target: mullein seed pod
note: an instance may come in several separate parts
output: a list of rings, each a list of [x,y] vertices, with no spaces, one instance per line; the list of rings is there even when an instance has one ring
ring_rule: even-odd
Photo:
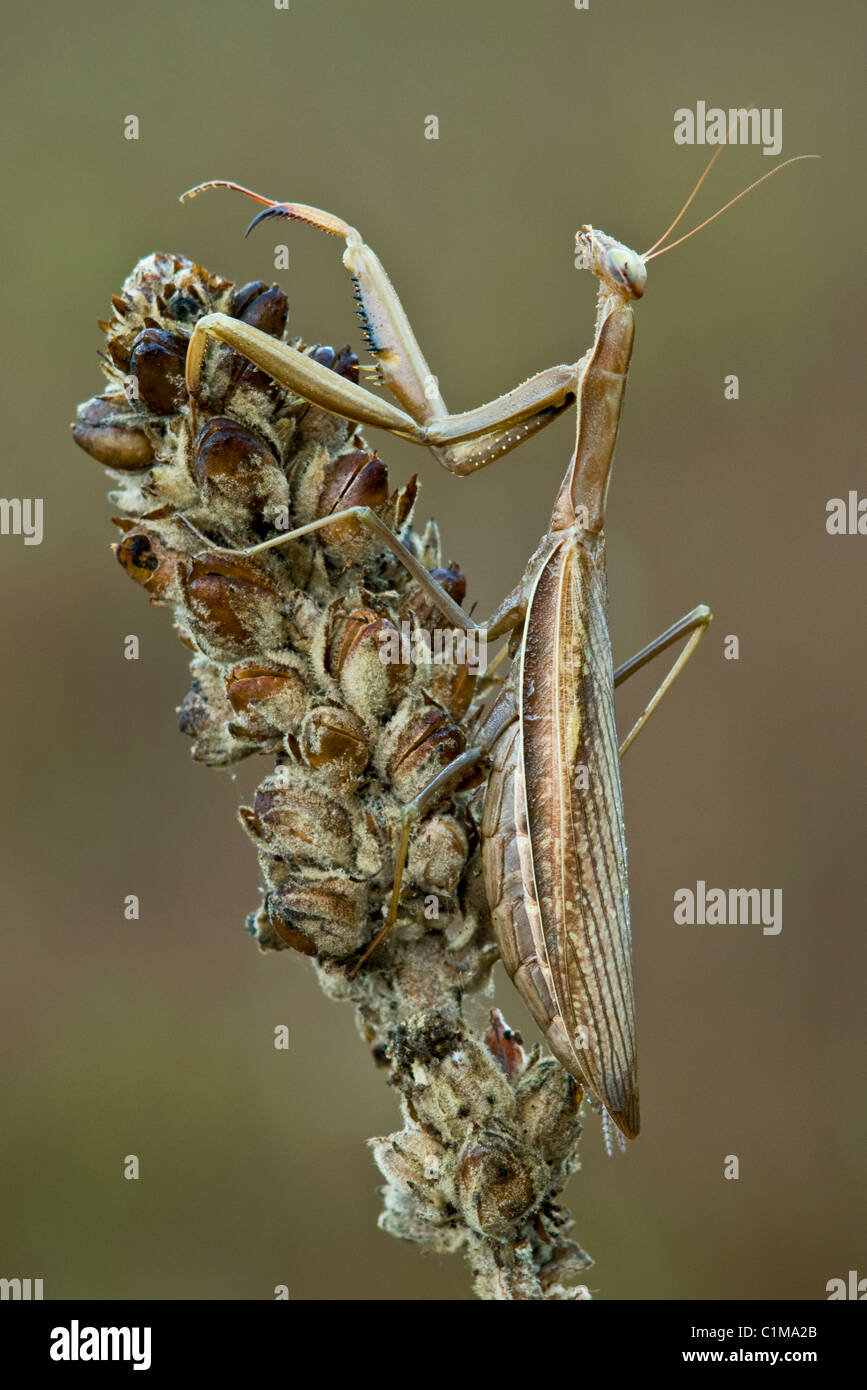
[[[310,653],[323,625],[323,614],[315,601],[303,589],[293,588],[287,592],[285,606],[287,634],[288,640],[295,649],[305,654]]]
[[[184,567],[182,580],[191,634],[204,653],[216,660],[237,660],[281,647],[284,634],[283,610],[278,593],[266,570],[251,557],[216,553],[204,553]]]
[[[237,740],[231,732],[232,710],[225,696],[222,667],[197,654],[190,664],[192,686],[178,712],[178,725],[180,732],[193,739],[192,758],[209,766],[228,766],[247,756],[254,750],[250,743]]]
[[[399,799],[405,802],[411,800],[440,772],[464,752],[466,745],[465,735],[452,721],[448,714],[437,706],[420,698],[403,704],[384,730],[377,746],[376,764],[392,786]]]
[[[285,884],[268,894],[266,904],[269,920],[280,939],[287,945],[307,955],[314,955],[324,960],[340,961],[349,958],[364,946],[372,934],[368,916],[369,892],[367,885],[348,878],[333,876],[311,879],[299,879]]]
[[[141,472],[149,469],[154,461],[154,449],[146,432],[135,423],[135,415],[123,394],[118,394],[93,398],[78,408],[79,421],[72,428],[72,435],[77,445],[102,465],[119,472]]]
[[[185,336],[169,333],[162,329],[149,327],[142,330],[134,340],[128,363],[128,372],[135,379],[138,399],[150,409],[169,414],[178,408],[186,399],[184,368],[189,339]]]
[[[397,490],[393,497],[393,507],[389,524],[398,535],[409,526],[416,498],[418,494],[418,475],[413,475],[405,486]],[[407,583],[405,572],[401,577],[401,587]],[[407,536],[404,540],[410,540],[411,536]]]
[[[516,1085],[516,1104],[519,1120],[550,1163],[562,1163],[574,1158],[577,1143],[582,1127],[579,1117],[583,1094],[581,1085],[551,1057],[545,1056],[523,1071]]]
[[[217,523],[229,530],[240,529],[257,517],[272,518],[276,509],[288,507],[289,490],[286,478],[272,447],[244,426],[228,417],[214,416],[203,426],[196,441],[193,472],[203,503]]]
[[[257,790],[252,810],[242,818],[252,837],[261,842],[270,853],[324,870],[334,867],[348,869],[354,862],[354,836],[350,815],[345,806],[315,782],[314,778],[302,768],[290,768],[291,778],[289,787],[283,786],[277,777],[266,779]]]
[[[450,897],[455,894],[469,856],[469,841],[464,827],[454,815],[438,814],[427,818],[418,825],[409,843],[406,874],[410,882],[422,891]]]
[[[255,281],[233,290],[226,312],[235,318],[278,338],[282,336],[288,320],[289,307],[285,293],[274,283],[270,287],[261,281]]]
[[[258,661],[235,663],[225,676],[226,694],[234,716],[230,727],[235,737],[262,741],[278,739],[300,726],[310,694],[302,674],[293,667]]]
[[[426,591],[417,584],[413,583],[401,601],[400,608],[401,618],[409,618],[412,614],[421,628],[432,628],[442,625],[444,620],[439,609]],[[443,588],[456,603],[461,605],[466,595],[467,583],[465,574],[459,565],[452,564],[447,567],[439,567],[430,571],[431,578]]]
[[[332,467],[317,501],[316,514],[319,518],[357,506],[365,505],[376,511],[388,498],[388,471],[386,465],[376,456],[360,450],[353,450],[337,459]],[[320,540],[333,558],[358,563],[363,554],[379,544],[361,522],[352,517],[324,528],[319,534]]]
[[[507,1240],[544,1196],[549,1180],[544,1163],[535,1164],[527,1161],[523,1146],[511,1135],[489,1130],[475,1134],[465,1146],[460,1156],[458,1189],[463,1213],[468,1225],[479,1233],[500,1240]]]
[[[310,706],[303,718],[300,733],[300,750],[308,766],[318,770],[327,781],[341,787],[346,791],[354,789],[361,781],[368,763],[369,748],[365,724],[355,712],[336,705]]]
[[[396,626],[367,607],[333,619],[327,649],[326,667],[330,675],[336,679],[348,705],[364,719],[378,719],[396,706],[410,679],[409,665],[383,659],[389,648],[400,641]]]
[[[433,675],[425,683],[424,688],[434,701],[444,707],[454,719],[461,719],[466,713],[472,701],[476,686],[477,676],[476,668],[464,663],[446,663],[433,667]]]
[[[144,524],[135,525],[126,519],[116,519],[115,523],[124,531],[123,539],[112,547],[121,566],[129,577],[146,589],[153,603],[161,604],[177,602],[181,594],[180,571],[181,557],[164,543],[154,529]]]

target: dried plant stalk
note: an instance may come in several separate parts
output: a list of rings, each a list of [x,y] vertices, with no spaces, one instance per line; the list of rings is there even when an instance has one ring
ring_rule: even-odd
[[[357,360],[348,348],[311,347],[287,337],[288,305],[280,288],[258,282],[238,288],[179,257],[156,253],[136,265],[105,324],[107,391],[80,407],[75,440],[112,473],[120,563],[156,604],[172,607],[181,639],[192,651],[192,686],[178,718],[196,760],[221,768],[256,753],[275,761],[240,820],[256,846],[267,892],[248,922],[263,951],[293,949],[308,956],[326,994],[353,1003],[360,1032],[401,1097],[403,1130],[370,1143],[385,1179],[382,1229],[440,1252],[466,1250],[479,1296],[488,1299],[572,1299],[590,1296],[579,1280],[590,1259],[568,1235],[573,1222],[555,1200],[577,1163],[581,1090],[553,1057],[525,1051],[496,1009],[486,1035],[475,1036],[464,1014],[465,996],[489,989],[496,952],[479,868],[479,786],[449,792],[414,827],[397,927],[355,977],[349,971],[381,925],[391,892],[402,807],[464,749],[482,697],[470,666],[430,664],[414,642],[404,663],[382,663],[382,639],[409,623],[414,631],[434,619],[429,600],[390,552],[348,519],[258,556],[227,553],[358,504],[371,507],[459,603],[466,585],[458,566],[443,567],[436,523],[417,533],[411,524],[418,483],[389,493],[387,469],[354,426],[290,395],[227,348],[212,349],[194,410],[184,390],[184,364],[191,327],[203,313],[225,312],[286,340],[337,372],[357,380]]]

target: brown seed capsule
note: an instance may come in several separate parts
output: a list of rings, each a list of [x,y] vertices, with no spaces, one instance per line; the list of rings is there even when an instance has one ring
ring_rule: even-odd
[[[174,411],[185,397],[186,392],[184,376],[188,339],[150,326],[142,330],[134,340],[129,362],[129,373],[136,378],[139,399],[150,408],[167,413]]]
[[[250,515],[260,513],[267,501],[286,503],[289,488],[272,448],[246,427],[227,417],[217,416],[209,420],[200,431],[196,444],[194,474],[206,505],[212,509],[224,501]]]
[[[284,626],[282,608],[278,595],[265,570],[250,557],[213,553],[197,556],[186,568],[184,586],[192,635],[205,653],[218,659],[237,660],[281,645]]]
[[[316,517],[324,517],[332,513],[363,505],[376,509],[384,503],[388,495],[388,467],[375,455],[356,450],[340,456],[332,468],[318,500]],[[321,543],[328,547],[335,546],[342,550],[371,542],[370,534],[360,521],[350,518],[321,529],[319,534]]]
[[[549,1055],[524,1071],[517,1085],[516,1098],[518,1118],[526,1133],[550,1162],[565,1162],[573,1152],[582,1128],[579,1116],[583,1093],[580,1084]]]
[[[76,443],[102,465],[120,471],[138,472],[148,469],[154,461],[153,447],[144,431],[128,421],[132,419],[124,397],[95,397],[79,408],[79,422],[72,426],[72,434]]]
[[[367,767],[369,751],[364,723],[357,714],[340,706],[320,705],[309,709],[303,720],[300,737],[301,753],[308,765],[322,772],[328,779],[348,790],[358,785]]]
[[[289,310],[287,298],[278,285],[272,284],[269,288],[263,281],[255,281],[238,288],[232,294],[228,311],[231,316],[276,337],[281,337],[287,323]]]
[[[542,1195],[544,1170],[541,1164],[537,1173],[517,1155],[515,1142],[510,1135],[483,1130],[464,1147],[459,1166],[459,1195],[466,1222],[480,1234],[502,1240],[513,1234],[516,1225],[528,1215]]]
[[[179,556],[163,544],[158,535],[145,525],[130,525],[121,522],[125,533],[122,540],[113,548],[120,565],[134,581],[142,585],[156,602],[175,601],[179,594]]]
[[[333,368],[335,362],[336,356],[335,350],[329,345],[318,345],[309,354],[312,359],[320,365],[324,366],[329,369]]]
[[[350,818],[344,807],[323,791],[303,780],[293,781],[289,787],[283,787],[267,779],[259,788],[254,799],[255,833],[247,819],[247,828],[275,854],[325,869],[331,867],[350,868],[354,857],[354,840]]]
[[[465,736],[444,711],[435,705],[426,705],[409,710],[400,710],[383,733],[378,752],[396,795],[404,802],[411,800],[441,771],[463,752],[466,745]]]
[[[190,665],[192,685],[178,713],[178,725],[181,732],[193,739],[192,757],[209,766],[227,766],[252,753],[253,749],[249,743],[239,742],[232,735],[229,724],[232,712],[226,700],[221,666],[197,655]]]
[[[357,384],[359,379],[358,358],[349,345],[345,346],[338,350],[332,369],[339,375]]]
[[[419,825],[410,841],[407,864],[407,876],[410,882],[426,892],[439,893],[450,896],[456,891],[469,854],[469,846],[466,832],[454,815],[438,814],[428,818]]]
[[[392,658],[395,650],[399,650],[400,635],[396,627],[387,619],[379,617],[372,609],[358,609],[349,614],[338,617],[333,624],[327,650],[327,669],[337,680],[349,706],[364,718],[380,717],[397,704],[410,679],[410,667]]]
[[[333,619],[328,643],[327,666],[329,674],[339,679],[343,667],[354,647],[366,631],[379,621],[378,614],[371,609],[358,609],[348,614],[339,614]]]
[[[251,661],[235,664],[225,677],[226,693],[232,709],[238,716],[237,723],[230,726],[236,737],[256,739],[277,739],[298,726],[307,704],[308,692],[303,678],[297,670],[270,663]]]
[[[277,933],[286,944],[303,953],[327,959],[342,960],[352,955],[365,945],[371,934],[368,917],[368,890],[366,884],[354,881],[342,876],[333,876],[320,879],[300,880],[282,886],[268,895],[267,908],[270,921]]]

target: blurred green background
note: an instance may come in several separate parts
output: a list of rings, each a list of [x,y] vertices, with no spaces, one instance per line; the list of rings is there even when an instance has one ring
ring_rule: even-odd
[[[854,4],[593,0],[587,12],[564,0],[349,3],[78,3],[47,2],[9,19],[0,85],[4,166],[3,494],[45,497],[44,544],[3,536],[4,765],[2,1026],[4,1054],[0,1275],[44,1278],[46,1297],[269,1298],[277,1282],[304,1299],[467,1299],[470,1282],[460,1259],[427,1259],[376,1230],[378,1176],[363,1141],[398,1127],[396,1105],[343,1008],[325,1001],[301,957],[261,957],[241,926],[258,895],[255,857],[234,813],[266,766],[243,765],[237,780],[192,764],[173,713],[187,689],[186,657],[163,610],[151,610],[112,560],[106,477],[67,435],[76,404],[101,389],[96,322],[138,257],[157,248],[184,253],[231,279],[274,278],[273,243],[289,243],[292,328],[311,341],[359,343],[339,242],[280,223],[241,237],[252,208],[226,192],[179,207],[179,192],[214,176],[330,209],[357,225],[389,269],[451,409],[469,409],[553,362],[576,360],[591,340],[595,281],[573,269],[573,233],[586,220],[640,248],[657,239],[691,187],[708,151],[674,145],[673,111],[697,103],[783,108],[783,156],[816,151],[649,271],[609,506],[610,624],[619,661],[700,600],[717,616],[695,659],[624,765],[639,1016],[643,1133],[626,1156],[607,1160],[596,1120],[585,1128],[584,1167],[569,1189],[578,1238],[597,1259],[587,1281],[602,1298],[824,1298],[827,1279],[867,1268],[864,1246],[865,538],[826,535],[826,500],[862,488],[863,387],[854,373],[861,327],[862,6]],[[412,446],[375,438],[396,479],[423,473],[421,516],[434,514],[483,614],[512,586],[544,527],[574,440],[571,418],[471,481],[452,480]],[[674,927],[673,892],[702,879],[712,886],[783,888],[783,929]],[[772,165],[757,148],[729,150],[700,194],[693,223]],[[497,993],[510,1021],[536,1036],[507,980]],[[141,1156],[141,1182],[122,1180],[125,1154]],[[122,898],[141,895],[141,922],[124,921]],[[288,1023],[292,1051],[274,1052],[273,1028]],[[140,635],[141,661],[122,659],[125,634]],[[624,726],[652,680],[622,699]],[[725,635],[740,636],[740,661],[723,660]],[[725,1155],[739,1155],[740,1181],[723,1180]],[[740,376],[740,400],[722,398],[727,373]],[[140,140],[122,138],[126,115],[140,117]],[[439,116],[440,140],[423,138],[428,114]]]

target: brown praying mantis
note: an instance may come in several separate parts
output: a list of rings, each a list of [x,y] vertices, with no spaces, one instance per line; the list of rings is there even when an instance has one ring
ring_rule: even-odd
[[[210,187],[229,187],[265,205],[246,230],[271,217],[304,221],[345,240],[343,263],[352,275],[367,344],[378,365],[378,377],[398,406],[327,369],[282,341],[223,313],[207,314],[195,324],[186,358],[186,381],[193,417],[208,339],[224,342],[289,391],[332,413],[427,446],[445,469],[462,477],[483,468],[577,404],[577,439],[547,530],[517,586],[486,624],[476,625],[370,508],[352,507],[244,549],[247,555],[291,542],[319,528],[352,517],[370,530],[406,566],[452,626],[494,638],[511,632],[512,666],[495,701],[478,712],[475,742],[404,807],[391,901],[385,922],[353,970],[358,970],[396,921],[412,824],[484,758],[490,767],[480,828],[485,885],[502,960],[556,1057],[605,1109],[623,1135],[633,1139],[640,1131],[628,882],[619,762],[694,651],[712,615],[700,604],[615,672],[608,631],[604,523],[606,498],[634,337],[633,301],[644,293],[647,262],[687,238],[662,245],[680,221],[722,149],[721,145],[667,232],[642,256],[589,225],[577,234],[576,247],[600,283],[593,346],[576,363],[548,368],[492,402],[458,415],[449,413],[385,269],[354,227],[318,208],[266,199],[228,180],[204,183],[182,195],[182,200]],[[614,688],[658,654],[687,639],[665,678],[619,748],[614,713]],[[738,199],[792,161],[786,160],[740,193]]]

